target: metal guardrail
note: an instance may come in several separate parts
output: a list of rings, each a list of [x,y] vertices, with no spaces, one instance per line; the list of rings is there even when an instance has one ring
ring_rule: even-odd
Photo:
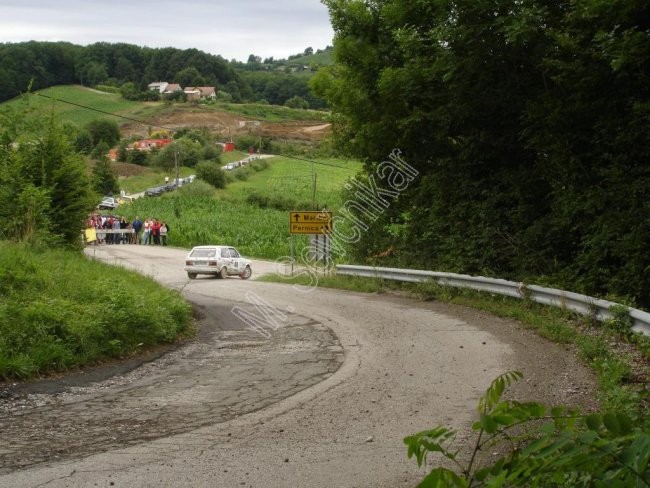
[[[99,228],[95,230],[97,234],[130,234],[135,233],[135,230],[131,228],[129,229],[103,229]]]
[[[594,316],[598,321],[603,321],[613,318],[614,314],[609,310],[612,306],[622,306],[616,303],[571,292],[499,279],[451,273],[417,270],[349,265],[336,265],[337,273],[343,275],[369,277],[408,282],[419,282],[434,281],[441,285],[468,288],[518,298],[528,298],[538,303],[549,305],[573,311],[580,314]],[[627,307],[633,323],[632,329],[650,337],[650,313]]]

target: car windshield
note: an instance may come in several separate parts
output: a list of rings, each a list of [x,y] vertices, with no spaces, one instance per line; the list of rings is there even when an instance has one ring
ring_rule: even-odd
[[[190,257],[201,258],[212,258],[216,256],[216,250],[214,249],[195,249],[191,252]]]

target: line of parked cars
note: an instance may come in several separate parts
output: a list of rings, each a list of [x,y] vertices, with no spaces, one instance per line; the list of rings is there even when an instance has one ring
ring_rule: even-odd
[[[184,178],[180,178],[173,182],[158,186],[149,188],[144,192],[146,196],[158,196],[168,191],[172,191],[179,187],[189,183],[193,182],[196,176],[195,175],[191,175]]]
[[[185,184],[192,183],[195,179],[197,175],[191,175],[184,178],[180,178],[176,181],[159,186],[149,188],[143,193],[147,196],[158,196],[165,192],[173,190]],[[134,197],[129,195],[123,194],[117,197],[111,196],[104,196],[101,201],[97,206],[97,209],[102,210],[114,210],[121,204],[133,202]]]
[[[247,165],[250,161],[249,159],[245,159],[237,161],[230,163],[229,163],[221,167],[221,169],[225,171],[229,171],[241,166]]]

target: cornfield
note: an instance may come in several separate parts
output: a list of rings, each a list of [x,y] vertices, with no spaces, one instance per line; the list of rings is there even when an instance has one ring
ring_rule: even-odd
[[[269,168],[254,174],[245,181],[238,181],[219,191],[216,196],[184,195],[180,192],[173,192],[160,197],[146,197],[135,200],[132,204],[120,207],[118,212],[131,220],[137,215],[142,219],[155,218],[166,222],[169,227],[168,244],[175,247],[190,248],[197,245],[214,244],[234,245],[245,256],[272,259],[290,255],[289,212],[270,207],[262,208],[247,201],[247,197],[253,192],[270,197],[283,197],[291,199],[300,207],[314,197],[312,190],[313,172],[317,173],[315,202],[336,212],[341,203],[340,191],[346,180],[354,175],[361,167],[360,163],[352,161],[329,160],[327,165],[314,166],[308,162],[279,157],[271,159]],[[296,249],[301,249],[308,245],[308,237],[295,235],[294,245]],[[311,208],[295,208],[295,210],[307,210]]]
[[[131,220],[136,214],[143,220],[147,218],[156,218],[164,221],[169,225],[168,244],[175,247],[190,248],[197,245],[212,244],[225,244],[235,246],[243,255],[262,258],[273,259],[290,254],[289,216],[287,212],[270,209],[263,209],[240,202],[231,202],[208,197],[185,197],[173,195],[166,198],[140,198],[130,205],[121,208],[121,213]],[[295,244],[304,246],[307,242],[304,237]]]

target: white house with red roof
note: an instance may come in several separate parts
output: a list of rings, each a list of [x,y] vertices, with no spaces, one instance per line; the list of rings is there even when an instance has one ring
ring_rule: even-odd
[[[162,94],[167,88],[169,84],[170,83],[164,82],[153,82],[148,85],[148,89],[157,91]]]

